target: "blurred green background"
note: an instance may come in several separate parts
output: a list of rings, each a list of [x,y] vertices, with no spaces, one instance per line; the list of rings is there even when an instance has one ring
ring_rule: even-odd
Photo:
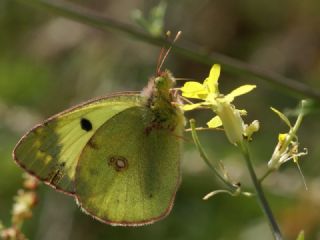
[[[154,74],[160,49],[113,32],[104,32],[55,15],[44,10],[10,0],[0,0],[0,219],[5,225],[9,225],[12,200],[22,182],[22,170],[13,163],[11,153],[19,138],[31,127],[53,114],[84,100],[118,91],[142,89],[149,77]],[[183,31],[181,42],[193,42],[208,51],[216,51],[299,80],[320,90],[320,1],[276,0],[262,1],[244,0],[240,1],[206,0],[176,0],[169,1],[165,21],[165,30]],[[104,239],[213,239],[229,240],[271,239],[268,226],[254,198],[239,197],[233,198],[227,195],[220,195],[203,202],[202,197],[210,191],[221,188],[220,184],[199,157],[191,141],[186,141],[182,163],[183,179],[171,214],[165,219],[152,225],[136,228],[111,227],[98,222],[80,211],[71,197],[65,196],[43,185],[39,188],[39,203],[35,209],[33,218],[26,222],[24,231],[31,240]],[[264,185],[273,210],[287,239],[294,239],[302,228],[306,231],[306,239],[320,239],[320,163],[319,112],[306,117],[299,132],[300,148],[309,148],[309,155],[300,160],[310,190],[305,190],[299,174],[294,164],[289,163],[266,180]],[[244,83],[258,84],[258,88],[251,94],[239,98],[236,103],[239,108],[245,108],[249,113],[246,121],[261,120],[261,129],[251,145],[255,163],[259,176],[266,170],[266,164],[276,144],[278,133],[287,131],[286,127],[268,107],[273,106],[281,110],[295,107],[300,99],[269,83],[235,73],[231,74],[224,72],[222,67],[221,88],[224,93]],[[237,150],[227,142],[224,135],[219,132],[200,133],[201,138],[210,157],[222,161],[233,178],[241,182],[246,190],[251,190],[251,184],[242,158]],[[76,3],[122,22],[133,24],[131,16],[134,8],[147,12],[159,2],[147,0],[96,0],[90,1],[72,0]],[[165,64],[176,76],[203,80],[207,75],[209,67],[171,53]],[[196,117],[202,124],[211,117],[210,113],[195,112],[187,115]]]

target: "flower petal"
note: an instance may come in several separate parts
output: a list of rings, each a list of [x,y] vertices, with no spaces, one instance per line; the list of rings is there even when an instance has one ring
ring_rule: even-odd
[[[182,96],[189,98],[203,99],[207,96],[208,92],[206,88],[200,83],[199,82],[189,81],[188,83],[187,81],[181,89],[182,93]]]
[[[227,95],[224,97],[226,98],[228,102],[232,102],[233,101],[235,97],[245,94],[251,91],[255,88],[256,88],[256,85],[243,85],[237,88]]]
[[[288,134],[286,133],[280,133],[278,136],[278,142],[281,144],[285,143],[284,142],[287,138]]]
[[[217,116],[213,117],[209,122],[207,122],[208,127],[211,128],[216,128],[222,126],[222,122],[219,116]]]
[[[214,93],[217,94],[218,92],[218,80],[220,75],[221,67],[219,64],[214,64],[211,69],[208,77],[205,79],[204,84],[207,88],[210,93]]]
[[[244,109],[237,109],[238,113],[239,111],[240,116],[247,116],[247,111]]]
[[[252,140],[252,137],[253,133],[257,132],[259,130],[260,126],[260,124],[258,120],[254,120],[251,124],[247,125],[245,124],[244,134],[247,138],[248,140]]]
[[[182,106],[182,108],[184,111],[188,111],[193,110],[201,106],[201,103],[197,103],[195,104],[187,104]]]

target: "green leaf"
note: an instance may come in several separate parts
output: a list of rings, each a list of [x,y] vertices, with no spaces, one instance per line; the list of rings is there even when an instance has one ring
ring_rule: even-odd
[[[163,32],[164,23],[164,19],[167,7],[167,3],[164,1],[162,1],[157,5],[151,9],[147,17],[144,16],[141,10],[137,9],[133,10],[131,15],[134,21],[153,36],[158,37],[162,36]]]
[[[208,122],[207,123],[208,127],[211,128],[216,128],[222,126],[222,122],[219,116],[216,116],[213,118]]]
[[[255,88],[256,88],[256,85],[243,85],[237,88],[227,95],[224,97],[226,98],[228,102],[232,102],[233,101],[235,97],[245,94],[251,91]]]
[[[289,127],[290,128],[292,128],[292,126],[288,118],[282,113],[278,110],[272,107],[271,106],[271,110],[277,114]]]
[[[164,1],[160,1],[158,5],[151,9],[149,17],[150,25],[150,27],[149,32],[154,36],[160,36],[163,34],[164,20],[165,15],[167,7],[167,3]]]

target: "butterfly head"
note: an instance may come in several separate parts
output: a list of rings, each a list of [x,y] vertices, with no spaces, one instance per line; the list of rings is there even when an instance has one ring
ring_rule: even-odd
[[[175,85],[175,80],[171,73],[167,70],[160,73],[159,76],[154,79],[154,86],[155,90],[156,90],[162,93],[169,93],[171,88],[172,89]]]
[[[155,97],[161,96],[166,98],[169,99],[171,94],[171,90],[175,85],[175,79],[172,75],[170,71],[166,70],[164,71],[159,73],[158,76],[151,78],[148,84],[143,90],[141,94],[141,95],[146,97],[149,99],[151,99]]]

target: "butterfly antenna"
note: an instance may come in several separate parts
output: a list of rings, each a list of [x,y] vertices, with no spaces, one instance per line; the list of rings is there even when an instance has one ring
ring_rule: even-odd
[[[181,31],[178,31],[170,46],[164,54],[163,52],[164,48],[162,48],[161,55],[159,58],[157,70],[157,75],[159,75],[161,71],[161,69],[163,65],[165,60],[170,52],[172,48],[172,45],[178,40],[182,33]],[[171,34],[171,33],[169,30],[166,34],[166,40],[169,40],[169,38]],[[159,63],[160,61],[160,65]]]
[[[160,71],[160,65],[162,61],[165,49],[163,46],[160,51],[159,57],[158,58],[156,72],[156,76],[158,76]]]
[[[165,51],[166,49],[164,45],[163,47],[161,47],[160,53],[158,58],[156,72],[156,76],[159,76],[160,75],[160,71],[162,60],[164,57]],[[165,35],[165,40],[168,41],[169,41],[169,36],[170,38],[171,32],[169,31],[167,31]]]

